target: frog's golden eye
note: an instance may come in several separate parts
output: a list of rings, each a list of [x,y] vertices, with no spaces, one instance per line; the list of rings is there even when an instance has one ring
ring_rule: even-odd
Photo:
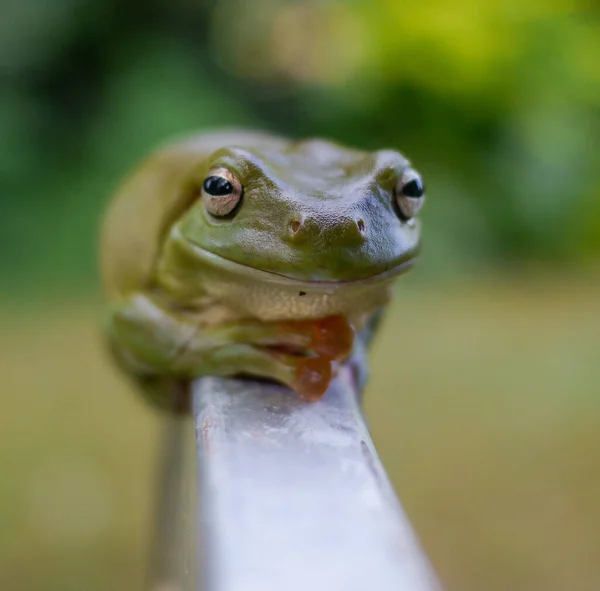
[[[217,217],[224,217],[229,216],[235,213],[236,209],[241,203],[243,192],[242,184],[236,176],[228,170],[224,168],[219,168],[210,171],[203,183],[202,192],[202,197],[206,210],[211,214]]]
[[[415,216],[421,208],[425,200],[425,188],[419,174],[411,169],[407,169],[401,176],[395,188],[395,198],[400,214],[403,219],[409,219]]]

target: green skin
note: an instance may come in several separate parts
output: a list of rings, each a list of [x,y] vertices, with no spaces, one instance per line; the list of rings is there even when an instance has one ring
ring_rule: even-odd
[[[128,181],[114,199],[105,220],[101,250],[104,279],[109,298],[107,334],[111,349],[120,367],[140,384],[158,406],[178,411],[189,411],[188,384],[201,375],[262,377],[286,384],[308,401],[320,398],[341,363],[351,364],[360,390],[366,378],[365,352],[383,310],[391,298],[394,279],[412,266],[419,248],[421,227],[413,215],[425,198],[401,195],[411,164],[396,151],[361,152],[323,140],[292,141],[261,133],[228,131],[190,137],[157,151]],[[243,189],[233,211],[224,216],[214,215],[203,181],[215,171],[231,173]]]

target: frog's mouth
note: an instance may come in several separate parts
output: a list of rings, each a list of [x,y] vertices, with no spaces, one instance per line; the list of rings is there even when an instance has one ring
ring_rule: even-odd
[[[336,289],[351,286],[366,286],[387,281],[410,270],[414,265],[417,259],[417,251],[409,252],[403,257],[396,261],[390,268],[366,277],[356,279],[332,280],[324,280],[300,279],[288,276],[277,272],[264,270],[235,261],[207,250],[189,241],[185,241],[186,246],[193,251],[193,256],[219,271],[221,275],[228,272],[237,277],[246,277],[250,280],[268,283],[274,283],[298,289],[304,287],[311,288],[312,291],[332,291]]]

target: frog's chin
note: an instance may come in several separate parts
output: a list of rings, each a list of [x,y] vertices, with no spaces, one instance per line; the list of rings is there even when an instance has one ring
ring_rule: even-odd
[[[246,277],[255,281],[278,284],[297,288],[308,287],[315,289],[322,288],[328,291],[342,286],[375,284],[388,281],[398,275],[405,273],[411,269],[417,260],[417,253],[409,253],[384,271],[369,276],[356,279],[334,280],[315,280],[290,277],[276,272],[263,270],[237,262],[207,250],[195,244],[187,242],[188,247],[193,249],[194,255],[210,266],[225,272],[229,272],[239,277]]]

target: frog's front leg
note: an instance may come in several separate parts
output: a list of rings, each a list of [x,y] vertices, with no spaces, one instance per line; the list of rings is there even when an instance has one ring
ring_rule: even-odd
[[[139,293],[128,298],[112,309],[109,320],[109,333],[112,349],[122,366],[144,383],[173,385],[175,379],[189,380],[204,375],[232,376],[245,375],[269,378],[286,384],[306,400],[316,400],[324,394],[332,377],[333,363],[348,356],[353,344],[353,330],[347,321],[339,316],[313,321],[286,321],[266,323],[250,320],[201,329],[190,313],[172,310],[150,295]]]

